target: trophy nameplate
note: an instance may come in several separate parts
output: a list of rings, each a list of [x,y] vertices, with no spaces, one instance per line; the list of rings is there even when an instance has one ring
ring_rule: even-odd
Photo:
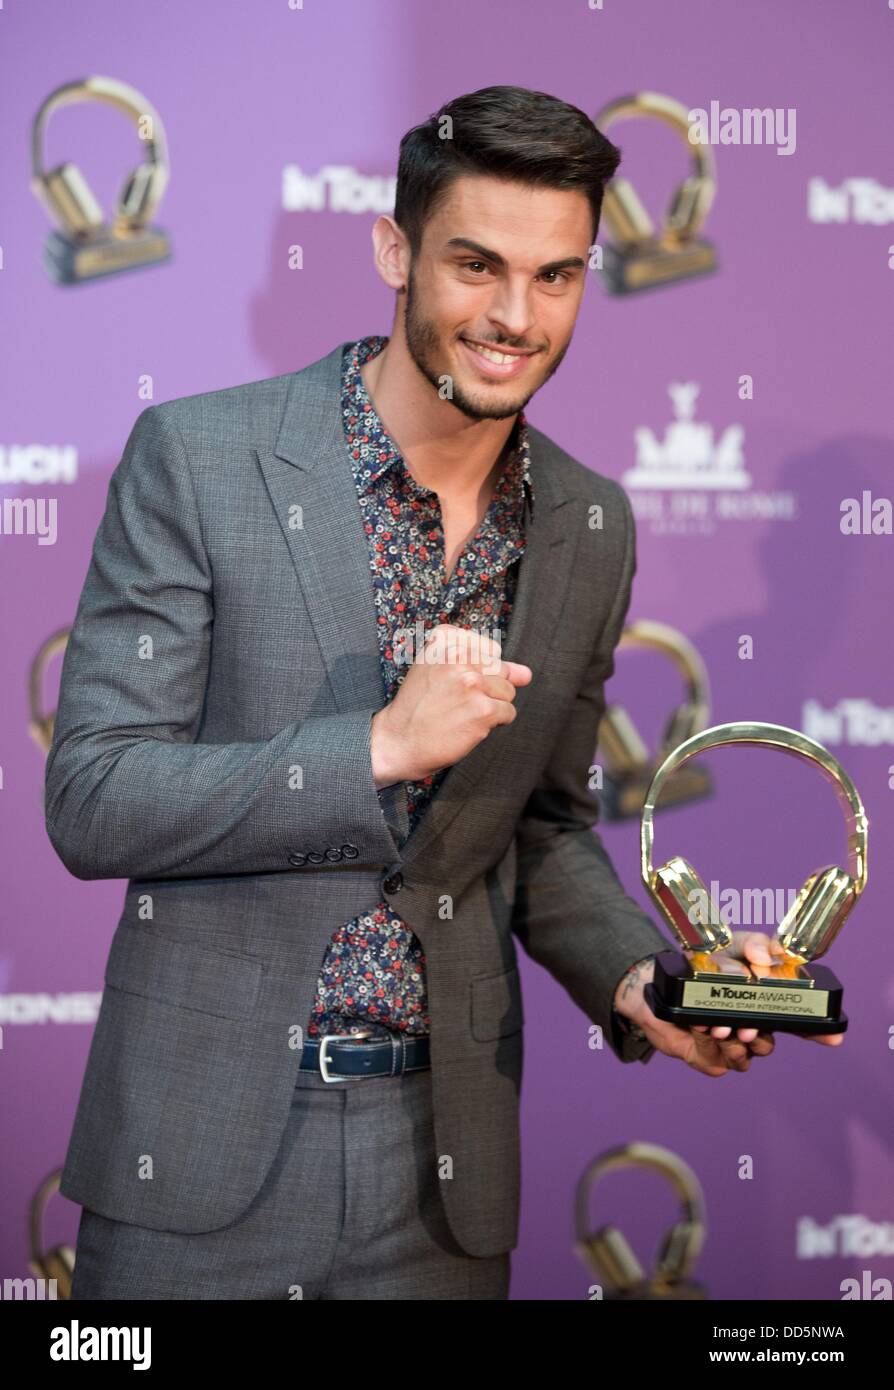
[[[793,961],[777,966],[763,967],[735,960],[728,966],[749,965],[751,975],[724,968],[724,961],[705,953],[695,953],[691,960],[672,950],[657,955],[653,982],[645,986],[645,999],[656,1016],[683,1027],[695,1024],[740,1027],[756,1027],[765,1031],[788,1031],[806,1034],[831,1034],[847,1031],[848,1019],[841,1011],[843,987],[832,971],[823,965],[806,966]]]

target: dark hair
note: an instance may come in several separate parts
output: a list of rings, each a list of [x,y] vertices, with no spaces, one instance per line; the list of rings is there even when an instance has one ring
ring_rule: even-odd
[[[578,189],[587,196],[593,212],[593,242],[598,230],[605,184],[615,175],[622,152],[603,135],[583,111],[546,93],[513,86],[493,86],[460,96],[405,134],[400,144],[394,219],[406,236],[414,256],[420,249],[425,221],[436,211],[452,181],[464,175],[485,175],[558,189]],[[443,117],[452,119],[452,138],[440,138]]]

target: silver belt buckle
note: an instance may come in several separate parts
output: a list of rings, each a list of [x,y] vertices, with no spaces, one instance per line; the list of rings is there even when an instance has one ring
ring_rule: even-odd
[[[323,1035],[320,1041],[319,1056],[319,1067],[321,1075],[325,1082],[331,1082],[346,1079],[359,1079],[355,1075],[334,1074],[329,1071],[330,1059],[327,1054],[327,1044],[331,1041],[346,1042],[363,1037],[376,1036],[370,1027],[365,1027],[352,1034],[329,1034]]]

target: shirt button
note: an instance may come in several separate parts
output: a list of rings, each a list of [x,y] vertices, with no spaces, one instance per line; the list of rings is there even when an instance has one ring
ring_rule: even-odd
[[[383,880],[383,887],[386,893],[397,893],[401,889],[403,882],[402,874],[399,871]]]

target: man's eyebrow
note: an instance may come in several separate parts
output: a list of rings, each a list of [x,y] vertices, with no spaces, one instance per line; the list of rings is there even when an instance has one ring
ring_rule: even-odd
[[[473,252],[479,256],[502,268],[506,268],[506,261],[499,253],[484,246],[470,239],[462,237],[452,237],[445,243],[448,248],[464,249]],[[541,274],[568,268],[585,268],[586,263],[582,257],[571,256],[550,262],[539,267],[536,273]]]

